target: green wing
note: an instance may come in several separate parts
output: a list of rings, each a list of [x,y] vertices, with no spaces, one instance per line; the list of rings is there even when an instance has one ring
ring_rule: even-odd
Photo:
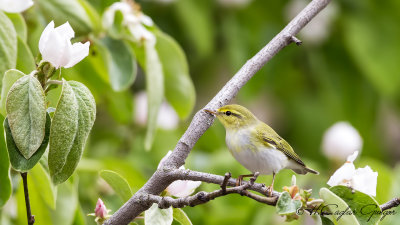
[[[294,151],[292,147],[282,138],[270,127],[267,125],[263,123],[257,126],[261,126],[263,127],[258,127],[258,129],[256,129],[258,141],[262,142],[265,146],[270,147],[275,147],[276,149],[281,151],[287,156],[291,159],[295,161],[299,164],[305,167],[306,167],[304,163],[300,158]]]

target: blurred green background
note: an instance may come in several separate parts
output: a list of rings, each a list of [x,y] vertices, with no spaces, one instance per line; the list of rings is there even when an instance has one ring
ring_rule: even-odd
[[[367,0],[361,1],[341,0],[334,1],[297,36],[304,42],[300,47],[292,44],[281,51],[245,85],[233,102],[246,106],[287,140],[307,165],[322,172],[319,176],[297,176],[298,185],[303,188],[314,188],[313,196],[318,196],[318,188],[325,187],[330,176],[344,161],[333,161],[324,156],[321,147],[322,137],[326,129],[338,121],[349,121],[359,132],[364,142],[361,155],[355,163],[356,167],[368,165],[378,173],[377,201],[383,203],[400,194],[400,113],[400,43],[398,39],[400,34],[399,18],[400,2],[396,0],[380,1]],[[138,1],[144,13],[151,17],[160,29],[174,38],[184,50],[189,64],[190,75],[196,89],[196,102],[192,115],[207,103],[244,63],[272,39],[308,1],[298,0],[281,1],[249,0],[153,0],[149,1]],[[158,128],[152,150],[144,151],[145,122],[136,120],[134,116],[144,109],[138,105],[140,93],[145,90],[145,77],[140,69],[134,85],[126,91],[116,92],[98,76],[92,75],[93,69],[87,68],[84,61],[75,67],[64,71],[67,78],[81,81],[93,92],[97,103],[97,118],[81,161],[73,178],[73,184],[61,186],[70,194],[62,197],[68,209],[57,208],[68,218],[57,224],[69,224],[82,222],[95,225],[93,218],[85,215],[93,212],[97,200],[100,196],[113,213],[124,203],[97,173],[104,169],[113,170],[124,176],[136,192],[156,169],[159,161],[168,151],[172,150],[190,122],[191,115],[172,129]],[[280,224],[284,219],[276,214],[274,208],[237,195],[230,195],[199,206],[184,209],[194,224],[220,225],[225,224]],[[186,163],[185,168],[222,175],[229,170],[235,176],[248,173],[229,153],[225,144],[225,130],[219,122],[215,122],[194,147]],[[2,211],[4,224],[24,224],[26,220],[21,189],[17,185],[10,209]],[[34,54],[40,32],[30,27],[44,27],[49,19],[35,16],[40,7],[36,5],[24,14],[28,25],[28,41]],[[48,224],[55,215],[49,212],[42,197],[32,197],[33,214],[37,216],[37,224]],[[289,186],[293,172],[284,170],[277,175],[275,190],[282,191],[282,186]],[[89,0],[85,3],[89,4],[100,14],[114,2],[110,0]],[[288,224],[314,224],[312,217],[304,216]],[[202,184],[198,190],[210,191],[218,189],[218,185]],[[385,218],[385,224],[394,224],[399,215]],[[270,184],[271,176],[264,176],[257,181]],[[12,214],[12,207],[18,207],[17,216]]]

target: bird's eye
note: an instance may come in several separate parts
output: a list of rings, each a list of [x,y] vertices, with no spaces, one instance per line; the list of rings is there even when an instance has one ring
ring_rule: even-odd
[[[232,114],[231,111],[227,111],[224,113],[228,116],[230,116]]]

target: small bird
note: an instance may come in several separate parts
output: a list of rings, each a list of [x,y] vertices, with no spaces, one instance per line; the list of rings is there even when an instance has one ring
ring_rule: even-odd
[[[291,169],[298,174],[308,174],[306,173],[320,174],[316,171],[307,167],[289,144],[282,138],[269,126],[255,117],[249,110],[242,106],[233,104],[234,105],[226,105],[220,108],[216,111],[205,109],[205,111],[216,116],[226,129],[226,143],[229,150],[236,160],[254,174],[240,175],[238,178],[238,186],[244,177],[251,177],[257,172],[261,174],[268,175],[273,174],[272,184],[269,188],[269,194],[272,194],[275,175],[281,170],[286,168]]]

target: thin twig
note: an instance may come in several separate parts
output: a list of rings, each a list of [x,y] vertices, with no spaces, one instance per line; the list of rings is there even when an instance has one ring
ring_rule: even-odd
[[[394,198],[388,202],[383,204],[380,206],[381,210],[382,211],[386,211],[384,210],[390,209],[396,207],[400,205],[400,198]]]
[[[228,171],[225,175],[224,179],[220,187],[221,187],[222,192],[225,194],[226,192],[227,183],[228,181],[231,177],[231,173],[229,172]]]
[[[291,36],[291,41],[293,42],[298,46],[300,46],[302,43],[303,42],[296,37],[295,36]]]
[[[27,219],[28,225],[33,225],[35,223],[35,219],[34,215],[31,214],[31,211],[30,202],[28,189],[27,176],[27,172],[23,172],[25,173],[21,173],[21,176],[23,180],[23,184],[24,188],[25,199],[27,215]]]
[[[238,92],[254,75],[258,71],[281,50],[292,42],[292,36],[294,36],[310,21],[322,10],[327,6],[330,0],[313,0],[278,34],[262,49],[252,58],[246,62],[243,66],[235,75],[217,94],[205,107],[196,113],[188,128],[177,144],[173,152],[160,166],[166,169],[176,169],[183,165],[191,150],[197,141],[212,124],[215,118],[202,110],[206,109],[216,109],[230,102],[236,96]],[[119,210],[114,213],[112,217],[105,222],[105,224],[122,225],[127,224],[142,212],[149,208],[152,204],[139,204],[139,196],[150,194],[153,195],[159,195],[174,179],[161,170],[157,170],[150,178],[143,187],[136,192]],[[221,179],[218,184],[223,183]]]

